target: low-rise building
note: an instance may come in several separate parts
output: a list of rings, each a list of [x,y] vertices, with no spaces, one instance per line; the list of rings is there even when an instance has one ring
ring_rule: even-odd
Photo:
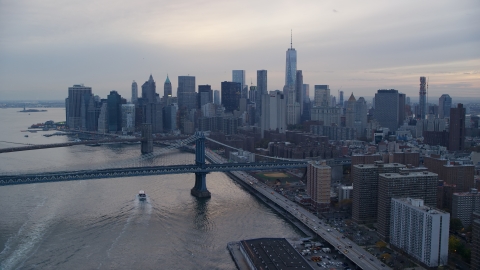
[[[246,151],[240,149],[238,152],[230,152],[230,154],[229,156],[231,161],[241,163],[255,162],[255,154],[250,152]]]
[[[352,186],[348,186],[340,185],[338,188],[338,201],[340,202],[347,199],[352,199],[353,193],[353,184]]]

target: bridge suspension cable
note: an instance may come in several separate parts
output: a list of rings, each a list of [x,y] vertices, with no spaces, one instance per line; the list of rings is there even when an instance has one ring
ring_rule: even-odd
[[[142,156],[131,159],[125,160],[119,163],[112,163],[104,164],[97,169],[108,169],[114,167],[118,168],[125,167],[134,167],[137,165],[144,165],[140,163],[153,159],[171,151],[187,145],[195,141],[198,138],[194,135],[183,140],[178,140],[174,143],[163,148],[159,151],[152,153],[147,154],[143,154]]]
[[[152,153],[141,155],[143,156],[133,158],[118,162],[113,163],[95,164],[89,164],[88,167],[89,167],[88,171],[91,171],[104,169],[128,167],[143,166],[142,162],[148,161],[160,156],[170,151],[187,145],[195,141],[197,137],[193,135],[193,136],[187,138],[183,140],[178,140],[174,143],[168,146],[163,148],[159,151]],[[38,169],[22,171],[22,174],[34,174],[39,173]],[[0,176],[12,174],[9,172],[0,172]],[[45,170],[49,168],[44,168],[43,173]],[[62,170],[57,169],[58,172]]]
[[[271,159],[285,161],[306,161],[303,159],[292,159],[284,158],[274,157],[257,154],[253,153],[257,156]],[[228,148],[239,151],[240,149],[227,145],[212,139],[208,137],[204,137],[208,140]]]

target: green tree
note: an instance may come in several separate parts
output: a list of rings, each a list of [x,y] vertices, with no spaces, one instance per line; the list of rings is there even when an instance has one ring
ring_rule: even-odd
[[[383,250],[387,245],[387,243],[383,241],[379,241],[376,243],[376,247],[380,249],[381,250]]]
[[[381,255],[381,259],[382,257],[385,261],[389,261],[391,259],[391,255],[387,253],[385,253]]]
[[[455,236],[451,235],[449,238],[449,248],[450,252],[452,252],[457,253],[461,246],[461,241],[457,238]]]

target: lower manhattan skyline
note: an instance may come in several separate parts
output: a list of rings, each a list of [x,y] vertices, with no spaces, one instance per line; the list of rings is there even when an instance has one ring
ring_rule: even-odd
[[[451,2],[447,1],[410,1],[394,2],[368,1],[360,3],[353,1],[304,1],[300,3],[283,1],[246,1],[233,3],[220,1],[185,1],[181,3],[146,1],[135,3],[120,1],[113,6],[108,3],[89,1],[44,1],[36,3],[25,1],[3,1],[0,5],[0,100],[45,99],[61,99],[65,97],[65,88],[82,83],[93,88],[95,93],[105,98],[112,89],[126,97],[130,97],[132,81],[144,82],[151,73],[157,83],[163,83],[168,74],[171,78],[173,95],[177,96],[178,76],[195,76],[197,85],[211,85],[212,89],[219,90],[222,81],[231,81],[232,70],[246,70],[245,83],[255,85],[257,70],[268,70],[268,90],[282,90],[285,82],[285,51],[291,47],[290,35],[293,31],[293,47],[297,52],[297,69],[303,71],[303,83],[312,85],[329,85],[334,97],[339,89],[350,95],[372,97],[378,89],[396,89],[415,100],[419,97],[419,76],[427,76],[429,84],[429,97],[439,97],[443,94],[449,94],[453,97],[476,97],[480,88],[480,18],[480,3],[476,1]]]

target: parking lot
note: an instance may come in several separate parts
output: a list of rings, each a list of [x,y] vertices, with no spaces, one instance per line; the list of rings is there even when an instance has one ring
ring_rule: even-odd
[[[322,239],[314,239],[311,241],[300,244],[301,243],[296,243],[295,247],[300,254],[315,268],[336,269],[355,269],[355,265],[346,258],[342,252],[338,251],[326,242],[322,241]],[[342,248],[342,250],[346,250],[349,248]]]

